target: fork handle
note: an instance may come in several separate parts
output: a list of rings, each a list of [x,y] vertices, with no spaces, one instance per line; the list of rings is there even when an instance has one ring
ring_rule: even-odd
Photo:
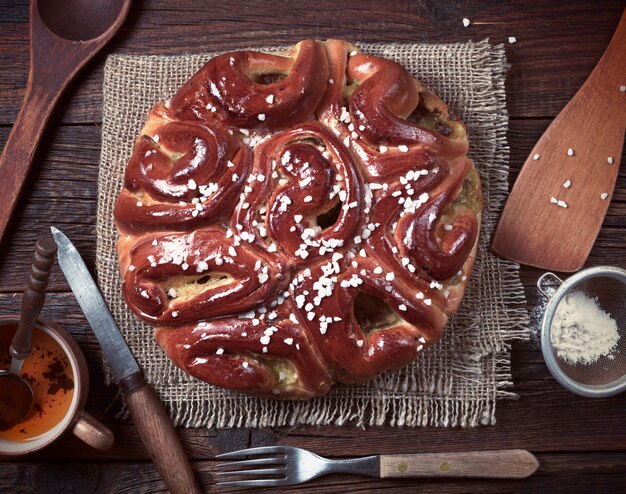
[[[452,477],[475,478],[499,478],[514,479],[525,478],[533,474],[537,470],[539,463],[535,456],[528,451],[517,449],[507,450],[477,451],[469,452],[412,454],[398,455],[380,455],[380,478],[399,477]]]

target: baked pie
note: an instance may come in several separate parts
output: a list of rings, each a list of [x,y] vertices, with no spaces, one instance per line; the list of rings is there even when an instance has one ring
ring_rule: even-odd
[[[352,44],[338,40],[305,40],[283,53],[233,52],[212,58],[169,100],[155,105],[134,146],[114,213],[120,239],[117,246],[125,300],[135,315],[156,327],[156,339],[174,364],[203,381],[251,395],[282,399],[304,399],[326,394],[334,383],[357,383],[406,365],[439,339],[447,320],[458,308],[474,262],[482,203],[479,177],[468,155],[466,127],[437,96],[396,62],[363,53]]]

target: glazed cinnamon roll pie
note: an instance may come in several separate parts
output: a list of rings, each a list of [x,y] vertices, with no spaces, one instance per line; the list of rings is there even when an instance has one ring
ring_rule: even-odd
[[[397,63],[362,52],[348,42],[305,40],[284,53],[232,52],[211,59],[169,100],[153,107],[135,145],[114,213],[120,236],[118,250],[125,300],[136,315],[156,327],[156,339],[174,364],[203,381],[252,395],[282,399],[304,399],[325,394],[334,383],[357,383],[406,365],[439,339],[447,320],[459,306],[475,257],[482,202],[479,177],[469,157],[465,126],[439,98]]]

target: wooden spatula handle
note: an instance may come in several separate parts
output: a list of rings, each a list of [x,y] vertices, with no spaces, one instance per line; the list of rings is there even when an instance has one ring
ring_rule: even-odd
[[[30,354],[32,335],[32,329],[42,309],[45,299],[45,294],[57,250],[57,245],[49,234],[41,236],[37,241],[26,288],[23,294],[21,304],[21,314],[19,324],[10,348],[10,354],[14,359],[23,360]]]
[[[390,477],[451,477],[474,478],[505,478],[510,479],[525,478],[533,474],[540,465],[534,455],[524,450],[515,449],[513,450],[476,451],[471,452],[437,453],[394,455],[381,455],[381,478]]]
[[[1,244],[12,213],[17,203],[21,190],[31,166],[41,136],[59,95],[57,91],[51,87],[45,88],[29,80],[23,103],[20,111],[0,157],[0,198],[0,240]]]
[[[193,494],[201,492],[195,478],[189,462],[174,428],[173,424],[164,407],[153,389],[145,381],[141,373],[136,373],[122,380],[121,384],[126,394],[126,403],[131,413],[133,420],[150,455],[166,486],[172,494]]]

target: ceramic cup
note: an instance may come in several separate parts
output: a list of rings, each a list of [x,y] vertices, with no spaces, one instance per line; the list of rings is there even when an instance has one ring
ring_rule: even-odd
[[[49,445],[60,437],[68,430],[90,446],[100,450],[105,450],[111,447],[114,437],[111,431],[88,413],[83,410],[87,397],[89,385],[89,375],[85,358],[80,348],[71,335],[56,323],[40,318],[34,326],[53,338],[59,345],[65,354],[71,366],[74,384],[74,392],[71,403],[67,412],[61,420],[44,433],[34,438],[19,442],[15,442],[0,438],[0,457],[25,455],[41,449]],[[11,316],[0,316],[0,331],[9,331],[17,327],[19,319]]]

